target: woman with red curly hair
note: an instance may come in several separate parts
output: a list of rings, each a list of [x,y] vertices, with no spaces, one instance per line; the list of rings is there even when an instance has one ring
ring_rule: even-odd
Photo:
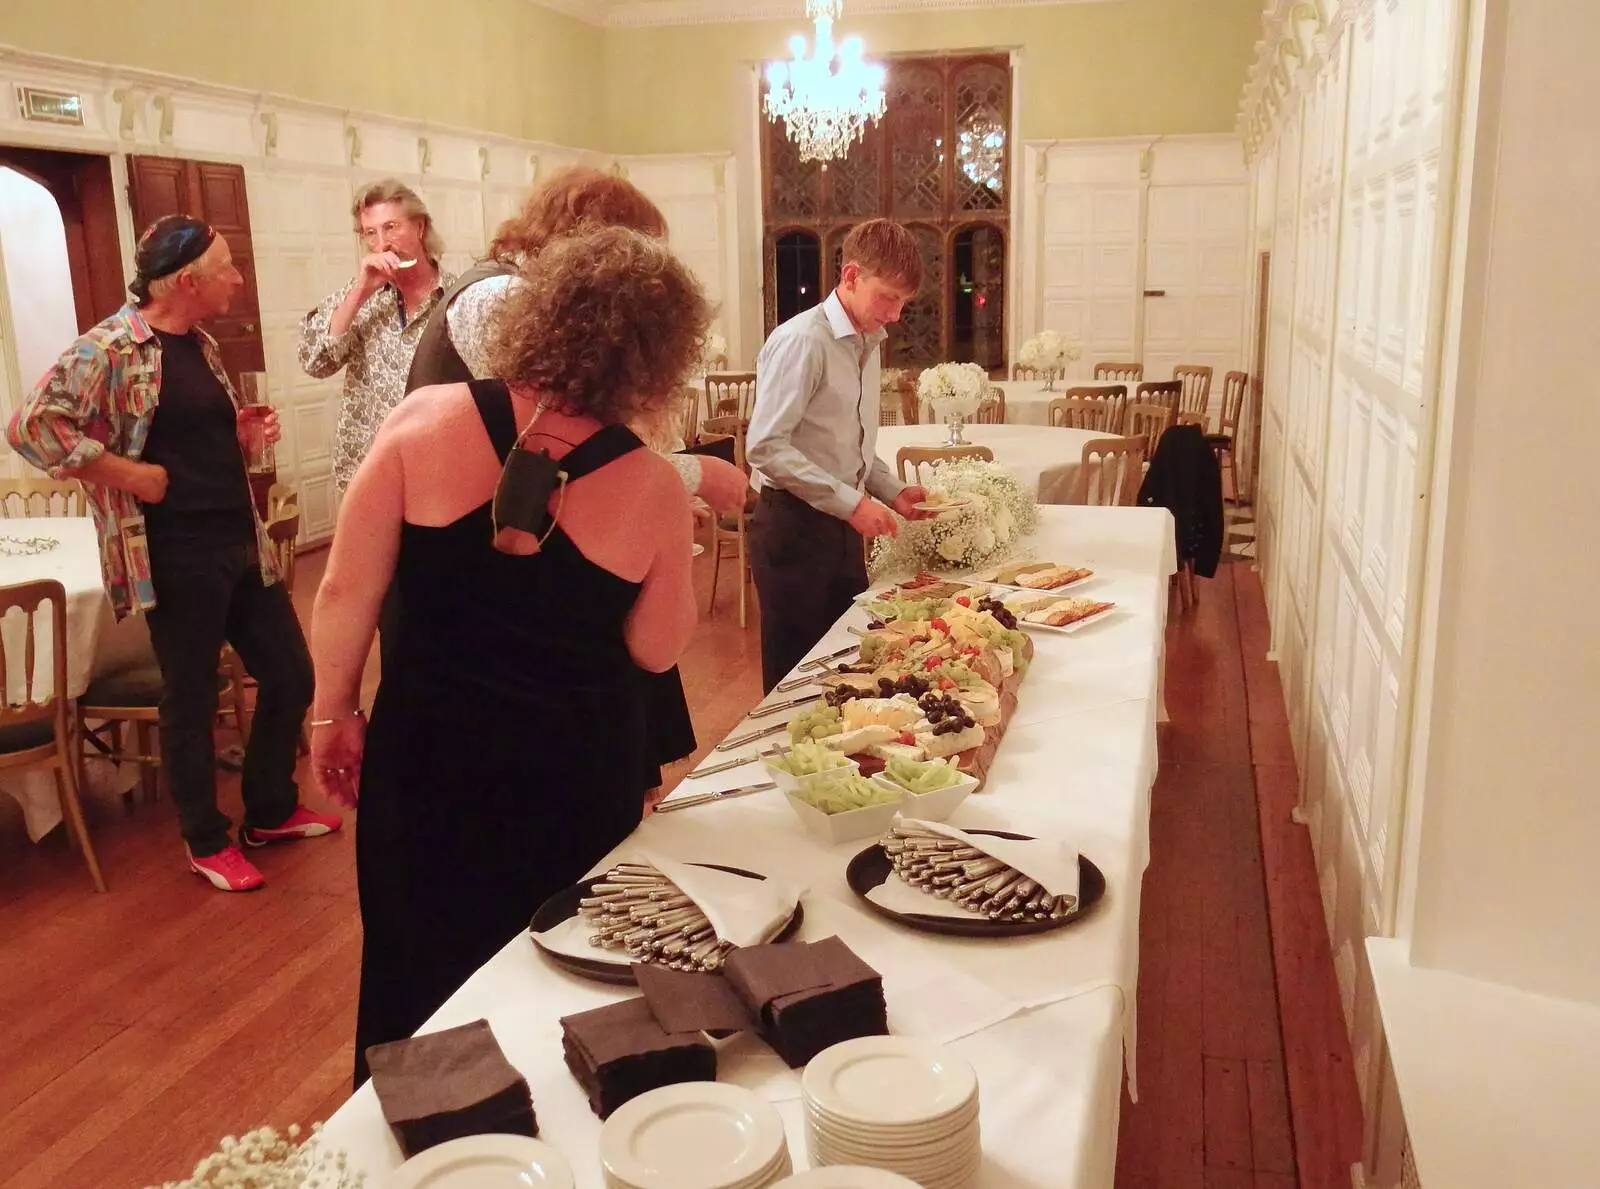
[[[313,619],[312,648],[317,680],[311,736],[314,775],[329,798],[360,809],[356,867],[364,932],[357,1028],[356,1084],[366,1077],[366,1047],[412,1034],[472,972],[522,929],[545,897],[578,879],[637,826],[644,806],[645,696],[635,669],[661,673],[675,664],[693,629],[690,500],[672,467],[626,427],[672,400],[700,353],[710,316],[700,285],[660,239],[611,227],[552,242],[507,296],[491,358],[497,380],[428,387],[409,396],[384,425],[347,493]],[[498,551],[497,489],[512,449],[549,452],[567,477],[544,501],[537,549],[527,556]],[[390,576],[398,583],[404,612],[395,644],[398,664],[382,680],[368,729],[359,707],[361,673]]]

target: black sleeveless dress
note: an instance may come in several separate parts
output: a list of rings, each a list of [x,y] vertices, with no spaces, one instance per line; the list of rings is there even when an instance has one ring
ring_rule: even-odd
[[[524,928],[543,899],[578,879],[637,826],[656,757],[648,725],[647,687],[626,646],[622,628],[641,588],[591,563],[557,525],[536,555],[518,558],[493,549],[490,507],[487,503],[445,527],[404,524],[396,569],[402,605],[394,668],[384,673],[367,735],[357,835],[357,873],[364,933],[356,1044],[356,1085],[366,1078],[365,1047],[410,1035],[478,968]],[[643,445],[626,427],[610,425],[575,447],[561,460],[573,483]],[[471,384],[480,415],[502,461],[517,433],[509,395],[501,382]]]

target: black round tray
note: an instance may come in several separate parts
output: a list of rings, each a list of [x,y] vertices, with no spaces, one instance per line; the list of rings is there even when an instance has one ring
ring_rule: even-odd
[[[1053,920],[1007,921],[973,917],[969,919],[893,911],[871,900],[866,893],[884,882],[894,870],[891,858],[879,843],[875,843],[851,858],[846,871],[847,883],[869,910],[896,923],[918,930],[949,935],[991,938],[1043,933],[1067,926],[1082,918],[1104,895],[1106,888],[1105,876],[1094,863],[1080,854],[1079,898],[1074,910],[1065,916]],[[1014,840],[1033,840],[1031,836],[996,830],[971,829],[968,833]]]
[[[597,949],[596,953],[615,955],[609,959],[584,959],[550,949],[542,944],[537,935],[579,914],[579,901],[591,894],[592,886],[605,880],[603,874],[580,882],[554,894],[537,909],[529,925],[531,939],[538,950],[555,965],[592,980],[620,985],[637,985],[631,967],[637,959],[623,951]],[[770,942],[786,941],[796,933],[803,920],[803,906],[797,901],[792,915]],[[697,863],[688,865],[704,867],[756,880],[765,880],[764,875],[739,868],[717,864]]]

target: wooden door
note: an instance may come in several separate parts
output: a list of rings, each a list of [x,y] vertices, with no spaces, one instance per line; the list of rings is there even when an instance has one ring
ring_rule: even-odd
[[[43,185],[57,202],[64,229],[78,331],[86,331],[122,306],[126,299],[121,263],[124,256],[117,229],[117,215],[109,157],[98,155],[0,145],[0,166],[10,166]]]
[[[204,328],[218,340],[226,370],[237,388],[241,372],[264,370],[264,348],[260,325],[260,307],[243,166],[169,158],[133,156],[129,158],[130,200],[134,224],[141,233],[151,222],[170,214],[186,214],[205,219],[229,244],[234,262],[246,281],[226,315],[209,320]]]

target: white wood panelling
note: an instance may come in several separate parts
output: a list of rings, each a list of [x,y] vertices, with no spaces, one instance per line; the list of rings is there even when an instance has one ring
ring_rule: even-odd
[[[1413,640],[1408,640],[1407,578],[1421,545],[1412,532],[1419,455],[1431,430],[1432,393],[1423,390],[1428,344],[1444,314],[1432,298],[1431,279],[1441,254],[1437,208],[1441,151],[1448,133],[1444,83],[1459,0],[1336,0],[1319,6],[1268,4],[1266,47],[1289,45],[1292,75],[1259,63],[1247,89],[1242,128],[1253,153],[1255,242],[1273,244],[1259,521],[1277,541],[1261,551],[1273,630],[1302,776],[1301,820],[1311,827],[1329,933],[1363,1103],[1380,1103],[1386,1057],[1362,939],[1391,927],[1396,891],[1394,833],[1403,817],[1402,758],[1408,727],[1402,720]]]
[[[1175,363],[1212,364],[1217,376],[1241,366],[1248,256],[1249,190],[1236,137],[1181,138],[1029,143],[1024,147],[1034,186],[1024,198],[1018,241],[1023,261],[1013,348],[1041,329],[1054,329],[1080,342],[1083,357],[1068,370],[1071,377],[1089,377],[1095,360],[1144,360],[1148,379],[1168,378]],[[1148,290],[1165,290],[1164,297],[1146,297]]]
[[[109,154],[117,177],[125,180],[125,154],[138,153],[237,162],[245,169],[270,392],[282,414],[285,436],[277,454],[282,479],[300,487],[304,538],[313,541],[331,534],[338,505],[331,478],[332,440],[343,376],[314,381],[298,368],[298,327],[306,311],[350,279],[359,253],[349,209],[357,188],[382,176],[396,176],[421,193],[445,242],[444,266],[460,271],[480,256],[498,224],[519,208],[533,181],[563,166],[581,162],[620,169],[656,201],[668,216],[673,244],[722,307],[738,309],[740,298],[735,210],[723,191],[727,157],[700,155],[617,160],[588,151],[334,109],[110,66],[97,66],[0,49],[0,94],[22,83],[81,93],[86,103],[84,128],[25,123],[11,102],[0,104],[0,138],[9,143]],[[19,397],[6,327],[0,325],[6,364],[0,371],[0,418],[8,418]],[[122,186],[117,187],[125,270],[129,269],[134,230]],[[753,357],[755,346],[738,342],[738,318],[730,318],[726,330],[732,358]],[[0,444],[0,475],[21,473],[20,461]]]

